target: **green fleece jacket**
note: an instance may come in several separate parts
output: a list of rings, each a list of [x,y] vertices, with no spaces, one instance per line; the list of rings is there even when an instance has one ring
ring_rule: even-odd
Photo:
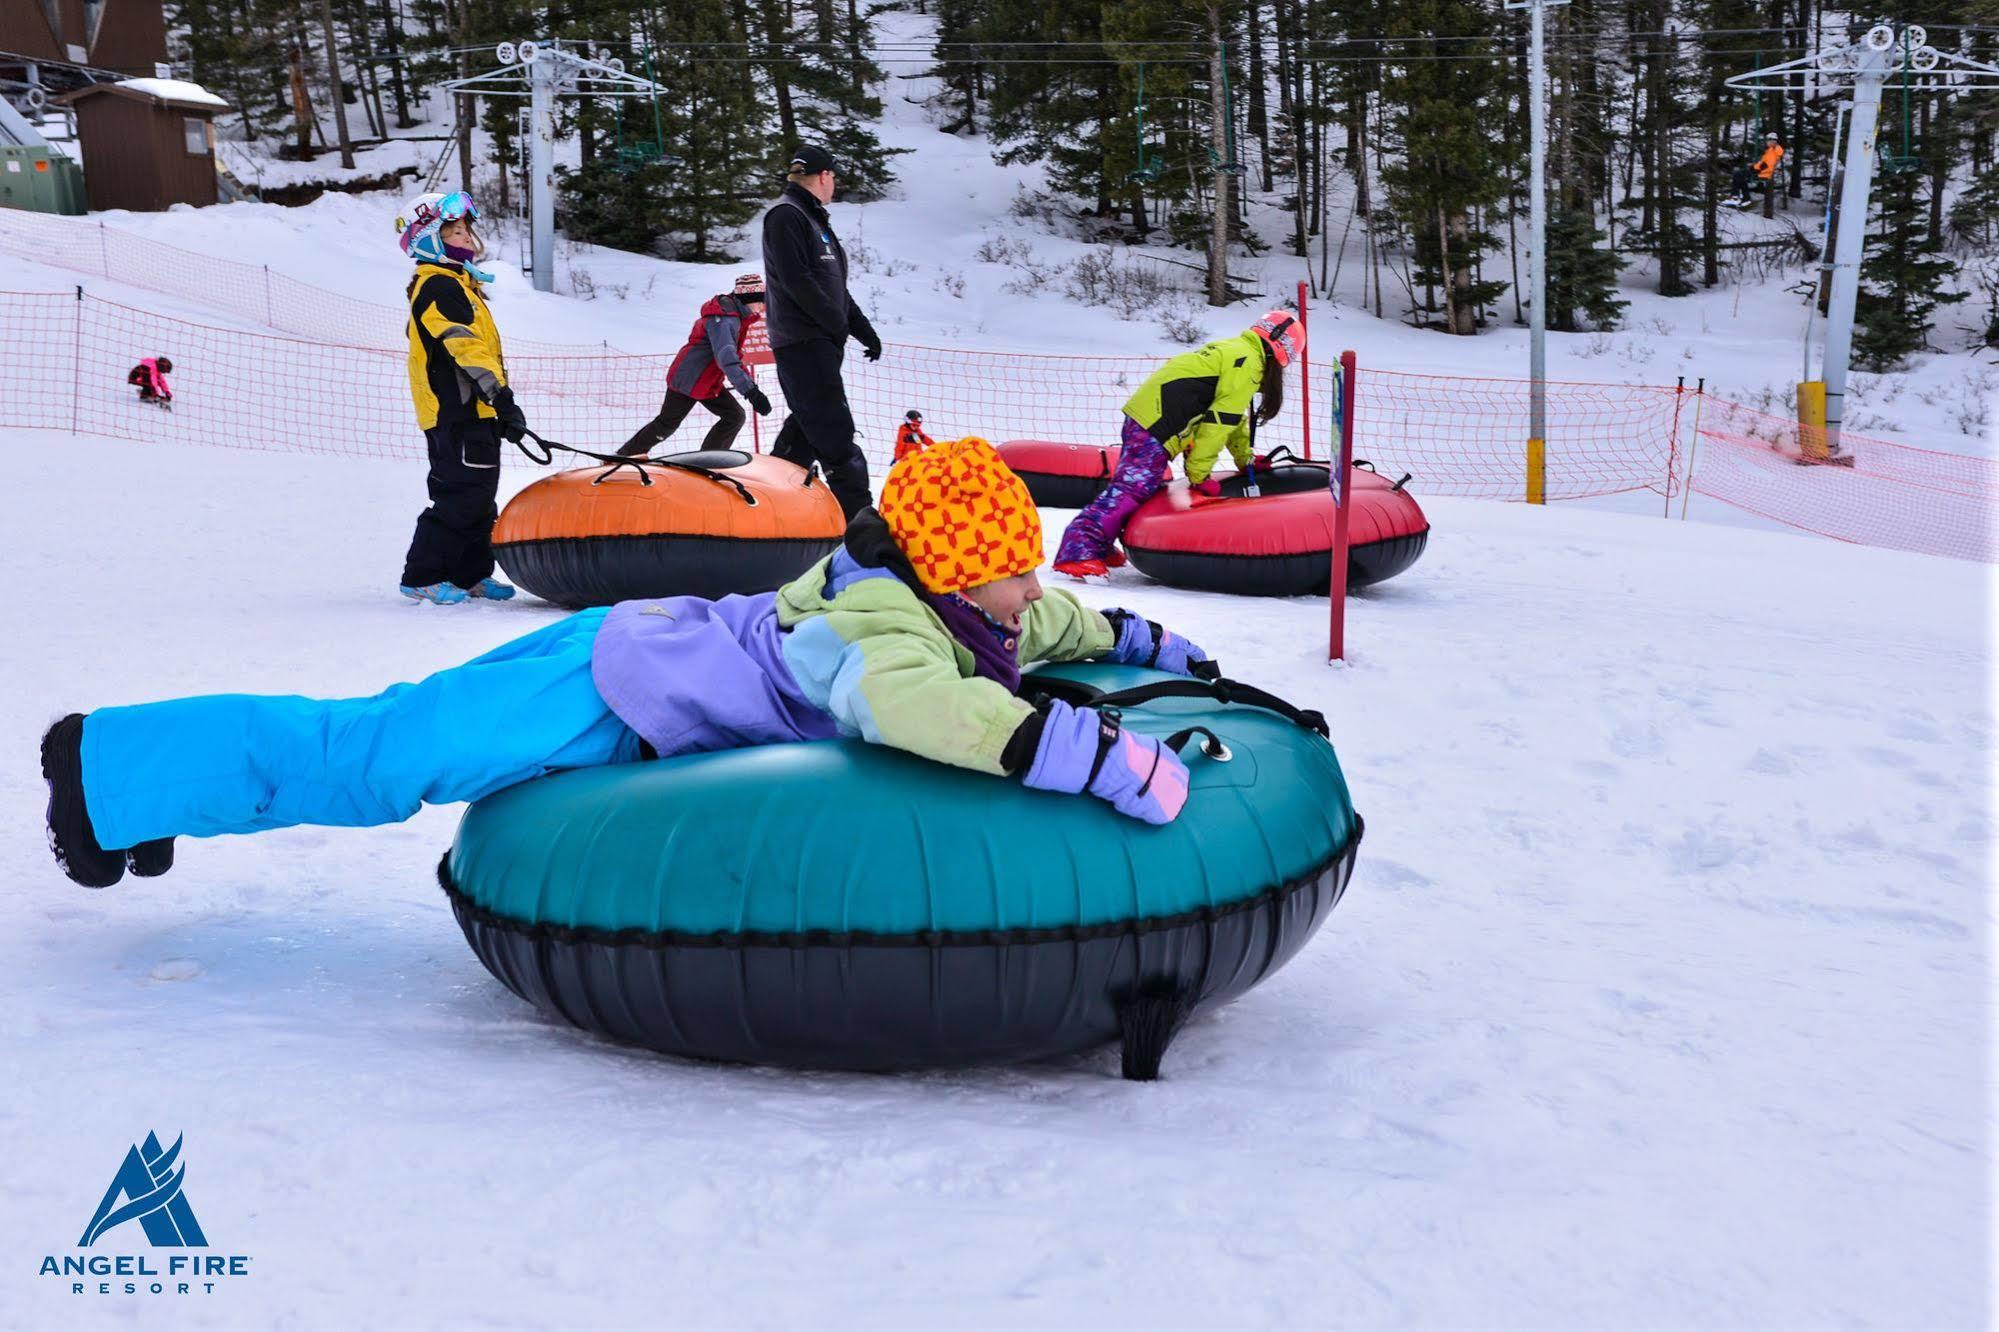
[[[1007,744],[1035,710],[996,681],[976,674],[975,658],[910,586],[889,569],[861,565],[845,546],[778,591],[775,606],[784,659],[805,698],[832,716],[841,733],[974,770],[1002,775]],[[1049,588],[1024,614],[1017,646],[1021,663],[1086,660],[1110,653],[1117,638],[1108,619],[1064,591]]]
[[[1164,445],[1170,457],[1185,454],[1185,479],[1198,484],[1209,476],[1224,446],[1242,468],[1252,459],[1247,419],[1251,401],[1261,386],[1268,353],[1262,340],[1252,331],[1246,331],[1172,358],[1148,378],[1125,404],[1123,412]]]

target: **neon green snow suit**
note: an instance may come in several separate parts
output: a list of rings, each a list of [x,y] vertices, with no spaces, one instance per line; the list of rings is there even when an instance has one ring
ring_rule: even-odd
[[[1124,412],[1164,446],[1169,456],[1185,455],[1185,479],[1196,484],[1207,479],[1225,446],[1240,467],[1247,466],[1252,456],[1246,416],[1252,399],[1261,385],[1268,353],[1262,340],[1249,330],[1172,358],[1145,381],[1124,406]]]

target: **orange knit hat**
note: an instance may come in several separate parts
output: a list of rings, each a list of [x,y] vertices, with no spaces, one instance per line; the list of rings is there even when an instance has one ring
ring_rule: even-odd
[[[1027,488],[986,440],[972,437],[937,444],[896,464],[886,478],[878,509],[924,587],[935,593],[959,592],[1037,569],[1043,560],[1043,537],[1038,510]]]

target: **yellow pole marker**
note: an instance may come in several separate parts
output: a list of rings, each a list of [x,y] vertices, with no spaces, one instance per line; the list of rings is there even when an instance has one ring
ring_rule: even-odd
[[[1822,381],[1804,381],[1797,384],[1797,418],[1800,426],[1799,435],[1800,452],[1804,459],[1815,462],[1823,462],[1828,458],[1826,409],[1827,405],[1826,384]]]

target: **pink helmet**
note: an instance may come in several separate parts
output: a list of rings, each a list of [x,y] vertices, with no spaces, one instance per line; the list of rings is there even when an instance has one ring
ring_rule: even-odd
[[[1307,330],[1292,312],[1279,309],[1268,312],[1252,327],[1252,331],[1266,342],[1280,367],[1287,367],[1305,352]]]

